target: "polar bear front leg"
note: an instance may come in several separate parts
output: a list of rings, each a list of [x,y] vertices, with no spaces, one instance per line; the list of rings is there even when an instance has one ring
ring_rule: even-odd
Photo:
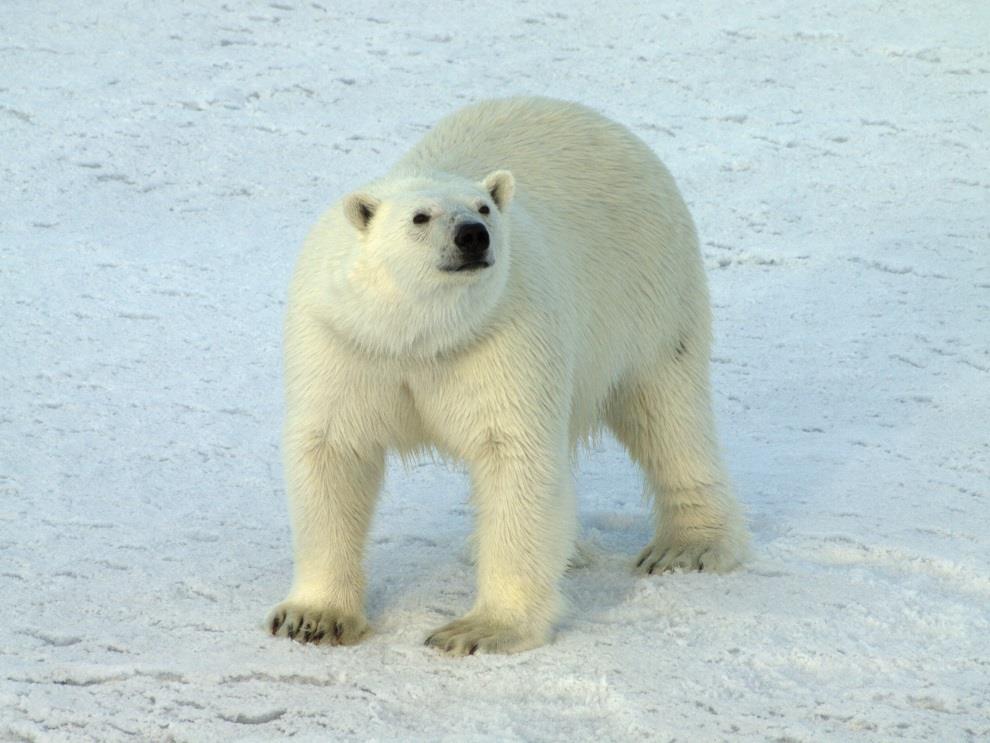
[[[559,587],[576,534],[576,515],[566,449],[528,448],[520,444],[492,443],[471,467],[478,542],[477,582],[478,595],[473,609],[465,616],[440,628],[427,638],[426,643],[455,656],[487,652],[513,653],[535,647],[546,642],[562,604]]]
[[[293,529],[295,561],[293,586],[287,598],[270,612],[266,624],[273,635],[288,637],[301,642],[346,645],[357,643],[366,633],[368,626],[364,613],[364,579],[362,558],[373,511],[384,473],[385,458],[383,448],[372,448],[359,452],[352,448],[332,446],[320,433],[301,433],[287,434],[285,445],[287,481]]]

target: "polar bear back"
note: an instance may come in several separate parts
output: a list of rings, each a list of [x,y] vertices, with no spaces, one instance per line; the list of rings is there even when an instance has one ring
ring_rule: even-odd
[[[478,180],[493,170],[503,168],[511,170],[533,204],[554,210],[567,204],[569,194],[597,193],[621,211],[628,203],[607,198],[611,195],[639,194],[660,187],[663,191],[673,186],[670,175],[649,148],[624,127],[579,104],[542,98],[521,97],[485,101],[462,109],[444,118],[395,166],[389,176],[426,175],[439,171],[451,173]]]

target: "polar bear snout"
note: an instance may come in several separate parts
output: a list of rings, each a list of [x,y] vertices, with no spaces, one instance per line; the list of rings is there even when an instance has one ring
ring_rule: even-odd
[[[477,222],[459,224],[455,231],[454,242],[459,252],[459,257],[462,263],[451,270],[471,270],[490,266],[490,261],[488,255],[490,236],[485,226]]]

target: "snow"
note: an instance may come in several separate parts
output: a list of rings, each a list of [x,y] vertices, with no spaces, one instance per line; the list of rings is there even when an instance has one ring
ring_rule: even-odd
[[[990,13],[979,3],[780,2],[554,3],[301,2],[59,3],[7,0],[0,23],[0,555],[0,738],[15,740],[624,740],[974,740],[990,736],[990,452],[986,423],[990,418],[990,125]],[[650,532],[637,473],[610,439],[583,455],[576,469],[585,543],[593,560],[565,579],[572,606],[551,645],[520,655],[449,659],[421,645],[430,630],[469,607],[473,578],[462,547],[470,528],[464,473],[429,462],[391,468],[368,555],[372,637],[355,648],[308,647],[266,636],[260,622],[288,587],[292,560],[279,460],[281,320],[290,268],[305,232],[328,202],[383,171],[440,116],[467,101],[520,92],[582,101],[631,126],[667,162],[690,203],[702,236],[717,319],[714,378],[723,449],[754,534],[754,558],[736,574],[633,578],[630,562]]]

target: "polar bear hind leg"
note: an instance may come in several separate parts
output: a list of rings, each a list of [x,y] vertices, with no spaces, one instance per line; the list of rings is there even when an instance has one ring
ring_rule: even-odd
[[[707,343],[694,348],[686,341],[679,344],[677,352],[627,377],[616,389],[606,409],[606,422],[642,469],[654,501],[655,537],[636,559],[636,571],[646,574],[667,572],[680,569],[722,572],[735,568],[746,555],[747,536],[740,508],[729,488],[718,453],[708,381]]]

